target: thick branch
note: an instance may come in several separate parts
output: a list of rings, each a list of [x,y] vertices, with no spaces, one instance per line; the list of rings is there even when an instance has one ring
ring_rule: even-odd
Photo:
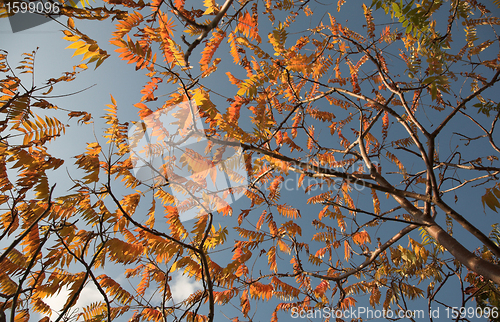
[[[435,204],[449,215],[455,220],[463,227],[472,234],[486,246],[500,259],[500,248],[496,244],[473,225],[449,206],[443,201],[440,199],[434,201]]]
[[[416,222],[427,225],[425,228],[428,233],[432,237],[443,246],[461,263],[471,270],[500,285],[500,266],[496,265],[476,256],[468,250],[460,243],[439,226],[431,217],[424,214],[405,198],[392,194],[393,198],[413,217]],[[390,183],[385,180],[379,173],[377,176],[377,182],[384,186],[391,187]],[[437,204],[444,210],[448,206],[441,201],[441,204]],[[483,241],[482,237],[479,239],[484,242],[488,246],[490,242]],[[449,207],[450,215],[452,212],[456,213]],[[437,199],[433,201],[437,203]]]

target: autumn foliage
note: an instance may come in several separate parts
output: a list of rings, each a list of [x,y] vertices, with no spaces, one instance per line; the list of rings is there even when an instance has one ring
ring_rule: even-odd
[[[202,2],[113,0],[105,2],[114,9],[62,7],[67,20],[63,36],[77,62],[73,70],[42,84],[24,84],[20,74],[36,71],[35,52],[25,53],[17,67],[10,66],[7,51],[0,52],[0,240],[0,321],[31,321],[39,313],[44,321],[216,321],[289,320],[291,312],[306,312],[327,307],[342,311],[359,305],[394,310],[440,306],[494,308],[500,306],[500,232],[495,213],[500,208],[499,147],[495,130],[500,114],[500,99],[496,93],[500,79],[499,2],[375,0],[364,4],[341,1],[333,5],[289,0]],[[50,91],[61,82],[75,81],[80,72],[91,73],[87,66],[99,67],[112,57],[78,27],[78,19],[117,19],[109,41],[124,64],[149,78],[139,92],[136,124],[145,124],[160,134],[161,124],[155,123],[154,114],[192,101],[199,109],[205,129],[198,129],[187,114],[175,114],[175,122],[184,135],[206,137],[211,157],[202,156],[193,149],[183,148],[179,160],[194,175],[190,179],[182,178],[164,164],[154,169],[154,180],[145,181],[135,173],[129,134],[131,120],[119,120],[120,93],[112,93],[103,110],[106,129],[78,155],[64,160],[52,156],[46,145],[66,133],[62,118],[83,127],[94,121],[87,111],[72,111],[50,102]],[[244,193],[245,199],[233,205],[216,196],[194,194],[216,179],[210,168],[219,166],[224,151],[241,146],[249,185],[227,189],[221,194]],[[81,172],[69,194],[54,196],[51,172],[65,163]],[[183,274],[202,286],[179,304],[173,300],[174,277]],[[73,310],[83,289],[93,284],[101,295],[90,306]],[[68,289],[69,293],[63,310],[54,315],[46,299]],[[231,179],[240,182],[234,161],[223,163]],[[463,296],[451,299],[443,294],[446,287],[455,287]],[[199,215],[190,223],[182,221],[183,212],[196,211]],[[164,157],[161,146],[151,146],[148,153]],[[229,227],[214,223],[229,217]],[[486,227],[475,219],[480,216],[488,223]],[[174,193],[187,195],[181,203]],[[165,136],[166,145],[178,147]],[[468,196],[479,191],[478,199]],[[347,22],[343,14],[353,15]]]

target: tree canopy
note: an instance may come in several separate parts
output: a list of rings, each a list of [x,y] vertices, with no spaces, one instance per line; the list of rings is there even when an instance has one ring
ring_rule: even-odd
[[[329,315],[319,315],[320,320],[348,321],[367,318],[334,314],[361,306],[398,313],[418,307],[432,321],[432,308],[441,307],[441,317],[472,320],[480,315],[492,321],[500,321],[500,234],[497,211],[500,206],[498,122],[500,114],[500,74],[499,1],[374,0],[370,3],[340,1],[332,5],[310,0],[187,1],[181,0],[105,0],[105,5],[58,3],[65,22],[63,36],[79,60],[71,71],[40,84],[22,74],[34,74],[36,51],[28,52],[14,68],[6,50],[0,53],[1,90],[0,103],[0,242],[0,321],[29,321],[41,314],[41,321],[211,321],[225,319],[232,321],[283,320],[330,308]],[[103,113],[107,128],[74,159],[53,157],[48,144],[65,134],[67,116],[84,128],[94,121],[90,113],[56,105],[49,93],[62,82],[77,81],[80,73],[90,73],[113,57],[78,26],[80,20],[115,20],[116,29],[108,40],[123,61],[149,80],[140,89],[136,120],[119,119],[120,93],[113,93]],[[69,194],[55,196],[51,171],[71,162],[80,171]],[[172,287],[178,272],[202,285],[181,302],[175,302]],[[80,311],[74,309],[82,290],[93,284],[101,296]],[[65,289],[70,291],[63,309],[55,315],[45,300]],[[0,16],[12,15],[4,2]],[[214,224],[227,217],[229,225]]]

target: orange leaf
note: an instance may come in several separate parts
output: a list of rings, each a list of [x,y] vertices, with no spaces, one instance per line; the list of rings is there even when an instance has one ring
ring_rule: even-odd
[[[236,28],[239,32],[243,33],[246,37],[250,37],[251,39],[256,40],[259,44],[261,41],[261,39],[258,33],[257,23],[256,22],[252,17],[248,11],[249,10],[245,10],[245,11],[239,18],[239,22]]]

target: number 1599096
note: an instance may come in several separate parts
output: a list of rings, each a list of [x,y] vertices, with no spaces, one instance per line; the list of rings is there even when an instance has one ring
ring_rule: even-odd
[[[44,3],[40,1],[34,2],[27,2],[22,1],[18,2],[5,2],[5,6],[8,13],[15,13],[13,14],[22,13],[28,13],[49,14],[59,14],[60,10],[59,6],[57,4],[48,2]]]
[[[485,307],[486,308],[476,307],[477,308],[471,307],[447,307],[446,312],[447,318],[455,319],[458,318],[482,318],[480,317],[489,318],[497,318],[499,315],[499,310],[497,307],[493,308]]]

